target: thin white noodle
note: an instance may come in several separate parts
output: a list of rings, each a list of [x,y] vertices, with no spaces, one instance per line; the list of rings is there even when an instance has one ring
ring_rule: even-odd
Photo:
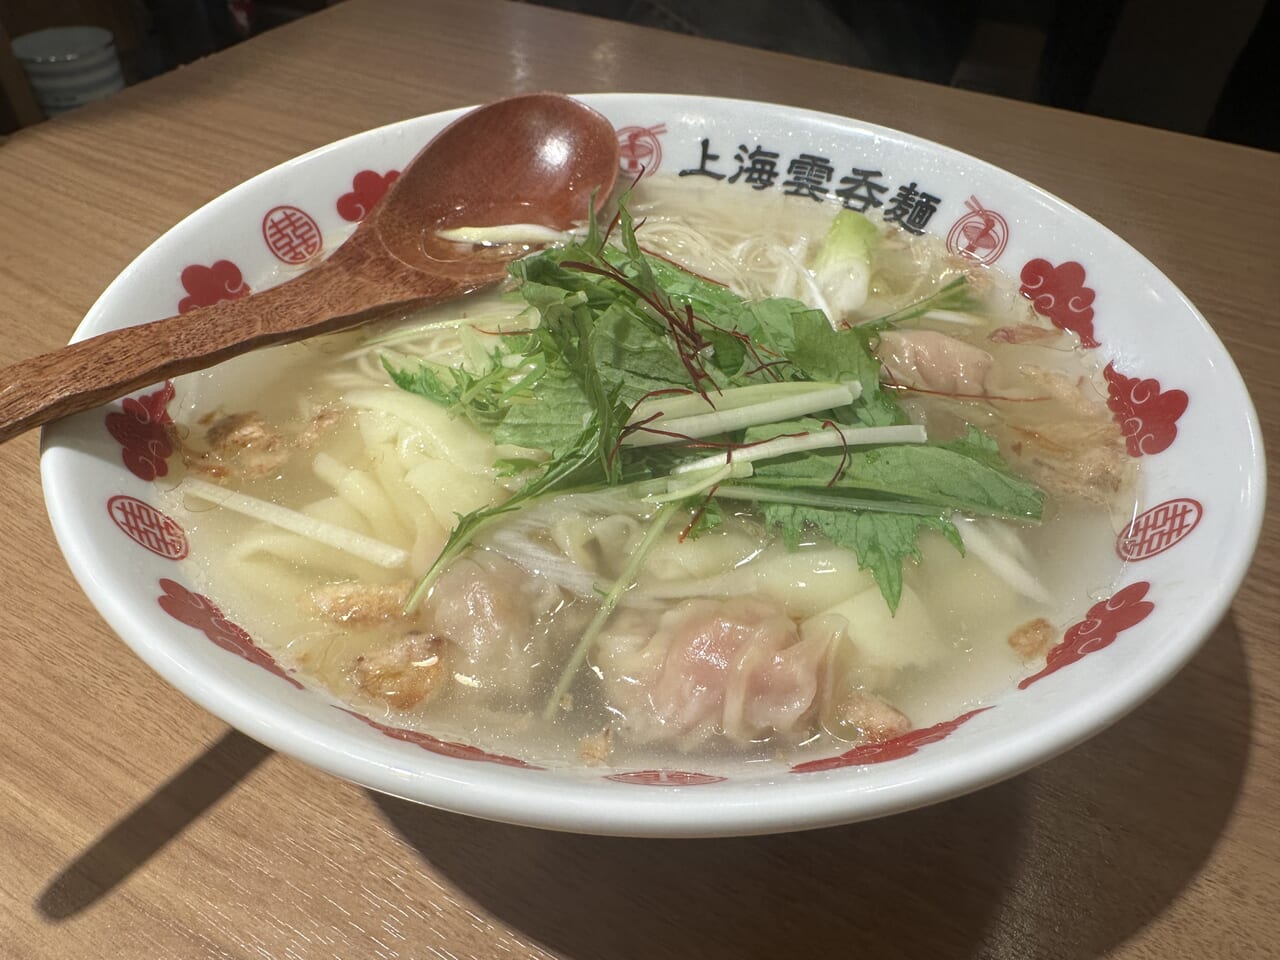
[[[401,529],[402,524],[396,516],[392,503],[385,490],[375,477],[364,471],[342,463],[327,453],[320,452],[313,459],[313,473],[364,517],[375,534],[386,537]]]

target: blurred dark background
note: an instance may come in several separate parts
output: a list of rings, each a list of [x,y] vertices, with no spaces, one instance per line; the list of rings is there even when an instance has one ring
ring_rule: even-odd
[[[1181,0],[683,0],[533,0],[545,5],[743,44],[1275,150],[1280,149],[1280,0],[1219,0],[1211,4]]]
[[[525,0],[547,6],[885,72],[1280,151],[1280,0],[1219,0],[1211,5],[1177,0],[682,0]],[[111,29],[129,83],[150,77],[342,0],[0,0],[0,134],[41,119],[8,48],[10,38],[49,26],[90,23]]]

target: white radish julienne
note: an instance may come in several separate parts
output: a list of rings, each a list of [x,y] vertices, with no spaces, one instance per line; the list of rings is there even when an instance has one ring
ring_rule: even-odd
[[[1036,601],[1047,604],[1052,602],[1052,595],[1027,568],[1014,557],[1001,548],[987,530],[980,528],[977,521],[969,522],[960,514],[955,514],[952,519],[968,552],[980,559],[995,573],[1006,581],[1009,586],[1024,596]]]
[[[861,393],[861,384],[856,381],[841,383],[830,381],[783,381],[732,388],[704,394],[690,390],[650,397],[636,404],[629,420],[634,423],[656,416],[675,419],[716,412],[723,412],[757,405],[764,402],[810,394],[815,391],[838,387],[847,387],[856,399]]]
[[[922,425],[911,424],[899,426],[879,427],[844,427],[823,430],[796,436],[781,436],[771,440],[733,450],[731,454],[718,454],[679,465],[671,472],[678,474],[722,466],[728,463],[739,464],[785,456],[795,453],[837,447],[876,444],[907,443],[925,443],[928,437]]]
[[[716,409],[710,412],[681,417],[664,416],[640,426],[625,437],[624,444],[628,446],[648,446],[715,435],[762,424],[783,422],[813,413],[849,405],[860,395],[860,385],[856,383],[838,384],[796,392],[792,395],[729,409]],[[633,416],[630,423],[641,424],[645,418]]]
[[[361,558],[380,567],[392,569],[404,566],[410,557],[406,551],[383,542],[272,503],[193,478],[186,478],[181,487],[183,493],[270,524]]]

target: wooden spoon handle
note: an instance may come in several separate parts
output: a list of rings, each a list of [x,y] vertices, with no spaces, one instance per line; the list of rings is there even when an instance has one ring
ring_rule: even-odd
[[[415,297],[384,304],[377,297],[386,290],[366,291],[359,277],[322,265],[286,283],[248,297],[194,309],[182,315],[110,332],[14,364],[0,371],[0,443],[45,422],[93,408],[145,386],[209,366],[257,348],[351,327],[385,311],[410,308],[464,292],[445,281]]]

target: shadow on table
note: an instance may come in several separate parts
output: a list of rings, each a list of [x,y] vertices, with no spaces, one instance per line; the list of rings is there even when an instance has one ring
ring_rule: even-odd
[[[605,956],[622,960],[858,955],[905,957],[1095,958],[1142,929],[1165,909],[1208,857],[1235,802],[1249,749],[1250,694],[1244,651],[1229,619],[1220,625],[1195,661],[1160,693],[1107,733],[1024,776],[942,805],[867,823],[800,834],[728,840],[664,841],[582,837],[470,820],[376,794],[374,800],[406,840],[482,908],[523,935],[576,960]]]
[[[153,793],[149,798],[116,823],[55,878],[40,896],[35,906],[44,917],[54,921],[67,920],[97,902],[136,871],[254,770],[273,751],[233,729],[208,748],[201,756]]]
[[[784,836],[698,841],[632,840],[565,835],[468,819],[377,794],[373,799],[406,841],[495,919],[571,958],[723,958],[846,955],[859,948],[901,958],[953,956],[1082,960],[1103,954],[1157,917],[1201,867],[1232,810],[1248,756],[1251,702],[1245,656],[1231,620],[1221,624],[1197,659],[1159,694],[1112,730],[1019,778],[931,808],[858,825]],[[107,831],[53,880],[37,901],[39,911],[54,922],[71,918],[109,893],[255,769],[271,751],[233,730]]]

